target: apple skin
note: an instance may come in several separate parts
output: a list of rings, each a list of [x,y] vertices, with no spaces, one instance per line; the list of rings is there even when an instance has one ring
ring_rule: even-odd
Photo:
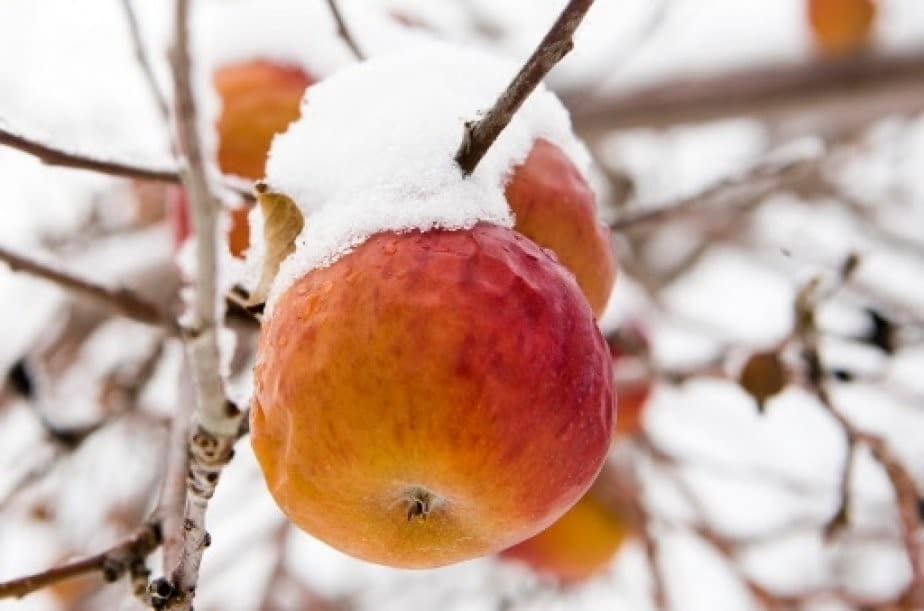
[[[648,360],[650,352],[650,341],[646,327],[638,321],[630,321],[622,326],[619,330],[607,336],[606,340],[610,350],[614,372],[614,385],[619,402],[619,416],[616,420],[614,432],[616,437],[630,437],[640,432],[642,428],[644,411],[652,391],[652,382],[647,375],[643,377],[637,374],[628,376],[623,374],[625,367],[633,365],[632,361]]]
[[[847,54],[865,48],[869,42],[877,9],[874,0],[807,0],[807,16],[816,46],[822,53],[833,56]]]
[[[218,163],[222,172],[256,180],[263,176],[265,162],[273,137],[287,128],[300,115],[300,102],[306,88],[316,80],[300,68],[258,59],[223,66],[215,72],[213,81],[221,100],[221,111],[215,125],[218,135]],[[179,248],[191,233],[189,205],[184,190],[172,186],[168,196],[168,214],[171,224],[175,248]],[[230,252],[237,257],[242,257],[250,242],[246,205],[231,211],[227,236]]]
[[[496,552],[541,531],[571,507],[586,491],[601,468],[611,442],[614,401],[609,353],[589,308],[572,276],[546,251],[510,229],[480,222],[470,229],[377,234],[328,267],[309,271],[283,294],[263,326],[258,344],[250,439],[269,488],[280,507],[297,526],[343,552],[368,561],[404,568],[436,567]],[[414,517],[414,509],[424,498],[430,513]]]
[[[616,263],[609,230],[597,220],[594,193],[583,176],[560,148],[544,139],[537,139],[524,162],[514,168],[505,188],[505,195],[515,218],[515,229],[540,245],[553,251],[563,265],[573,273],[595,315],[599,316],[605,308],[615,281]]]
[[[622,545],[630,531],[626,523],[591,491],[551,526],[537,535],[499,553],[501,559],[524,564],[536,573],[561,585],[573,585],[590,578],[606,569]]]
[[[188,198],[184,189],[177,186],[170,186],[167,195],[167,207],[175,251],[180,249],[191,233],[192,227]],[[226,233],[229,250],[234,257],[242,257],[250,244],[249,233],[248,209],[242,206],[227,212],[230,224]]]
[[[273,137],[286,129],[288,125],[299,117],[301,100],[306,88],[316,80],[300,68],[259,59],[222,66],[215,72],[213,82],[223,104],[216,125],[218,136],[218,162],[222,171],[254,180],[263,177],[265,162]]]

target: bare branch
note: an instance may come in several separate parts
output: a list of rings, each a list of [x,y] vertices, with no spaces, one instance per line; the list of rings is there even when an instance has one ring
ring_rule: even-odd
[[[51,282],[75,295],[86,298],[105,307],[112,312],[138,322],[159,327],[172,336],[179,336],[180,330],[177,324],[170,316],[155,305],[140,298],[133,292],[124,288],[108,288],[76,275],[38,262],[0,247],[0,261],[4,262],[14,271],[26,273]]]
[[[9,598],[20,598],[26,595],[64,580],[98,571],[107,582],[114,582],[127,572],[134,574],[139,572],[139,564],[143,567],[145,558],[159,546],[161,541],[160,526],[156,522],[143,526],[127,538],[100,553],[34,574],[0,584],[0,599]]]
[[[337,27],[337,33],[349,48],[358,61],[362,61],[366,59],[365,55],[361,50],[347,27],[338,5],[337,0],[326,0]]]
[[[150,60],[144,46],[137,17],[133,7],[132,0],[122,0],[121,4],[123,8],[137,61],[150,91],[151,97],[165,123],[169,123],[170,112],[166,98],[158,85]]]
[[[573,35],[594,0],[570,0],[549,31],[505,90],[481,119],[466,124],[463,140],[454,158],[466,177],[471,174],[487,151],[512,118],[521,105],[547,74],[573,47]]]
[[[844,431],[848,447],[847,460],[851,462],[857,444],[865,444],[871,449],[873,457],[883,466],[895,495],[903,541],[911,571],[911,579],[902,598],[912,608],[920,608],[924,603],[924,566],[922,562],[922,548],[918,535],[922,524],[918,509],[919,496],[914,479],[882,439],[859,429],[836,408],[831,395],[819,347],[819,335],[816,327],[815,309],[820,301],[828,297],[850,277],[857,264],[855,258],[849,258],[842,271],[838,285],[826,292],[822,292],[820,278],[813,279],[800,291],[796,301],[796,330],[801,340],[809,385],[819,402]],[[849,482],[842,480],[842,506],[846,504]],[[849,462],[843,477],[849,477]]]
[[[5,128],[0,119],[0,144],[14,148],[37,157],[47,164],[56,166],[87,170],[120,177],[176,183],[180,180],[176,169],[172,167],[149,167],[108,159],[99,158],[62,149],[55,146],[15,132]]]
[[[739,202],[753,202],[787,186],[794,185],[817,171],[823,158],[819,155],[783,163],[776,160],[766,160],[757,164],[741,175],[726,179],[708,187],[696,194],[670,202],[649,206],[644,209],[626,213],[611,223],[610,227],[615,231],[621,231],[681,217],[694,211],[709,207],[719,207],[723,204],[735,204]]]
[[[924,54],[913,55],[897,56],[858,55],[842,59],[813,60],[799,64],[775,65],[729,73],[668,81],[651,87],[613,96],[567,100],[577,131],[585,136],[620,128],[662,127],[685,123],[713,120],[734,116],[748,116],[770,121],[780,121],[797,116],[817,118],[812,127],[825,126],[830,130],[842,131],[889,114],[920,111],[924,105]]]
[[[212,193],[206,175],[206,160],[198,137],[195,100],[192,93],[189,33],[189,0],[178,0],[175,7],[174,36],[171,60],[175,91],[176,147],[181,159],[181,176],[190,201],[196,242],[195,300],[191,308],[194,330],[187,342],[187,351],[194,384],[195,406],[192,435],[189,445],[189,464],[181,546],[179,558],[170,575],[168,594],[167,609],[190,609],[197,584],[202,554],[211,541],[205,526],[206,509],[223,467],[231,458],[243,415],[238,408],[226,400],[223,384],[219,371],[219,353],[217,339],[219,308],[217,273],[218,250],[217,221],[219,205]]]
[[[4,121],[0,117],[0,145],[4,145],[34,156],[49,165],[90,171],[123,178],[156,181],[177,184],[181,184],[181,177],[175,166],[165,167],[148,166],[97,157],[64,149],[42,141],[34,136],[7,129]],[[239,178],[228,175],[223,180],[223,186],[248,201],[254,201],[252,189]]]

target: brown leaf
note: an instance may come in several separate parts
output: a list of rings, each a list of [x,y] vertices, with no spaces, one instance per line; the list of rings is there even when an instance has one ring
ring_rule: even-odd
[[[776,352],[764,352],[751,355],[742,370],[739,377],[739,383],[756,401],[761,411],[766,400],[782,391],[787,382],[787,372]]]
[[[248,306],[254,306],[265,302],[272,283],[277,274],[280,264],[295,248],[295,239],[304,227],[304,217],[291,198],[281,193],[270,191],[265,183],[259,182],[254,189],[264,220],[264,228],[265,254],[259,282],[250,296]]]

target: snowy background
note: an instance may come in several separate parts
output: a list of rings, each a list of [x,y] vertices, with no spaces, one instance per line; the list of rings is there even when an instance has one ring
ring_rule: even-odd
[[[642,280],[623,270],[601,327],[612,330],[628,319],[645,321],[657,365],[679,371],[726,353],[731,370],[753,350],[769,348],[792,329],[794,292],[814,275],[832,276],[849,252],[861,254],[855,291],[846,291],[821,310],[826,360],[857,375],[857,382],[836,385],[835,402],[858,426],[883,436],[919,482],[924,480],[924,119],[895,116],[871,124],[837,180],[863,217],[836,198],[803,198],[785,191],[773,194],[750,215],[743,229],[709,247],[694,266],[651,297]],[[909,571],[898,539],[892,490],[880,467],[864,452],[857,459],[850,531],[828,544],[819,529],[836,509],[845,445],[842,432],[805,389],[794,386],[772,399],[762,415],[739,386],[727,378],[698,376],[679,385],[659,384],[646,414],[646,434],[677,461],[665,465],[637,456],[647,503],[673,526],[658,533],[671,608],[689,611],[757,608],[726,558],[683,525],[701,520],[729,539],[745,541],[735,564],[769,590],[796,594],[835,584],[869,598],[892,596],[906,584]],[[126,381],[153,354],[156,333],[121,319],[105,317],[47,284],[5,271],[0,269],[0,372],[10,371],[27,354],[44,354],[42,392],[30,404],[8,389],[0,393],[0,582],[102,547],[141,521],[155,500],[166,417],[178,403],[179,346],[168,344],[132,409],[73,448],[48,438],[38,414],[60,429],[84,427],[124,408]],[[256,610],[281,560],[290,578],[271,582],[285,608],[300,608],[306,592],[366,609],[649,609],[651,579],[640,542],[627,542],[606,574],[564,592],[543,585],[521,568],[485,558],[435,571],[399,571],[355,561],[288,527],[265,489],[246,440],[222,477],[208,516],[214,543],[205,554],[196,609]],[[66,148],[158,165],[169,162],[167,132],[138,69],[118,0],[6,0],[0,4],[0,124],[37,135]],[[676,77],[774,62],[803,62],[813,51],[800,0],[668,0],[664,8],[646,0],[598,0],[577,38],[577,50],[554,71],[549,84],[568,95],[585,90],[603,94]],[[153,299],[164,299],[176,283],[170,231],[127,181],[43,165],[32,157],[0,146],[0,177],[4,186],[0,246],[59,262],[98,280],[132,286]],[[687,195],[753,164],[781,141],[775,129],[743,118],[660,130],[627,130],[605,134],[595,148],[600,166],[632,178],[637,206]],[[194,33],[203,73],[219,62],[259,54],[298,61],[320,74],[329,74],[350,61],[320,0],[199,0]],[[390,52],[428,34],[398,28],[387,19],[387,9],[417,16],[444,39],[473,42],[518,61],[527,55],[563,3],[526,0],[353,1],[343,3],[358,38],[371,53]],[[655,270],[669,269],[698,248],[698,233],[678,221],[617,243],[618,251]],[[877,51],[920,51],[924,43],[924,4],[918,0],[883,0],[876,32]],[[135,608],[120,585],[97,591],[91,582],[0,603],[0,609]],[[870,294],[882,297],[909,322],[900,347],[892,356],[850,339],[866,330]],[[169,2],[135,2],[163,89],[169,82],[164,56],[169,34]],[[47,348],[67,324],[86,330],[85,341]],[[806,608],[822,610],[846,608],[823,600]]]

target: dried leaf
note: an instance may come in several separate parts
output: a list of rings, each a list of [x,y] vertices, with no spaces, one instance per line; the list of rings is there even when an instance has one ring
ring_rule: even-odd
[[[265,302],[271,286],[281,263],[295,248],[295,240],[304,227],[304,217],[291,198],[281,193],[270,191],[265,183],[259,182],[255,188],[256,195],[264,220],[264,239],[266,247],[261,275],[256,287],[250,296],[248,306],[254,306]]]
[[[745,391],[753,397],[762,412],[766,400],[782,391],[787,382],[787,372],[777,353],[773,352],[764,352],[751,355],[742,370],[739,377],[739,383]]]

